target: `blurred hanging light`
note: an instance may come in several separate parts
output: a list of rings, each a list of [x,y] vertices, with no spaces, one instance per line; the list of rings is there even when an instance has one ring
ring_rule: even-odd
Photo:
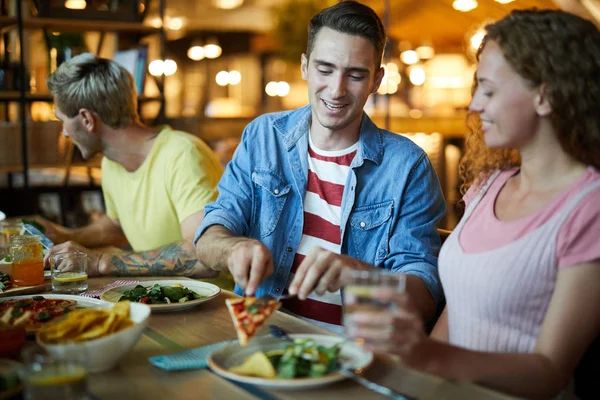
[[[201,60],[205,58],[204,50],[202,46],[196,45],[194,46],[193,46],[188,49],[187,56],[191,59],[195,61],[197,61]]]
[[[222,53],[222,48],[220,47],[216,38],[211,38],[207,40],[207,42],[204,47],[204,54],[206,58],[210,59],[214,59],[219,57]]]
[[[435,55],[435,51],[433,47],[429,45],[423,45],[416,48],[415,51],[421,60],[425,60],[433,58]]]
[[[409,78],[412,84],[416,86],[420,86],[423,85],[426,79],[426,74],[424,68],[418,65],[411,68],[409,75]]]
[[[177,70],[177,65],[175,61],[170,59],[166,59],[163,64],[164,71],[164,75],[167,76],[173,75]]]
[[[225,86],[229,84],[229,72],[225,71],[221,71],[216,74],[216,79],[215,77],[216,83],[220,86]]]
[[[494,0],[497,2],[501,4],[508,4],[514,1],[515,0]]]
[[[475,0],[454,0],[453,4],[452,5],[455,10],[463,12],[468,12],[478,7],[478,2]]]
[[[148,21],[151,26],[158,29],[162,27],[162,21],[160,17],[154,17]]]
[[[149,64],[148,69],[149,73],[153,76],[161,76],[164,72],[164,64],[163,60],[157,59],[158,60],[154,60]]]
[[[240,72],[236,70],[231,70],[233,71],[229,71],[229,84],[232,85],[236,85],[240,83],[242,77]]]
[[[183,25],[183,21],[182,18],[176,17],[172,17],[174,18],[169,18],[167,22],[167,27],[168,29],[176,31],[181,29]]]
[[[290,91],[290,86],[287,82],[283,81],[276,82],[271,80],[265,87],[265,91],[268,96],[275,97],[275,96],[284,97],[288,95]]]
[[[265,90],[266,94],[271,97],[273,97],[277,96],[277,82],[271,81],[266,85]]]
[[[243,0],[214,0],[213,3],[216,7],[223,9],[233,9],[239,7],[243,4]]]
[[[404,51],[400,54],[400,58],[402,62],[408,65],[416,64],[419,60],[419,57],[415,50],[407,50],[405,51]]]
[[[150,63],[148,67],[149,73],[153,76],[159,76],[163,75],[168,76],[173,75],[177,70],[177,65],[175,61],[170,59],[163,60],[157,59],[159,60],[154,60]]]
[[[86,8],[86,1],[84,0],[66,0],[64,4],[65,8],[77,10],[81,10]]]
[[[279,97],[284,97],[288,95],[290,91],[290,86],[287,82],[283,81],[281,81],[277,83],[276,92]]]

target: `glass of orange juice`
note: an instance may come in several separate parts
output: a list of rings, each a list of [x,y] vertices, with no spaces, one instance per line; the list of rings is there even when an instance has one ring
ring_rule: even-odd
[[[12,259],[12,277],[16,286],[31,286],[44,284],[43,248],[39,236],[31,235],[16,235],[12,237],[10,251],[10,255]]]
[[[88,257],[85,252],[72,252],[58,253],[51,256],[50,261],[52,281],[52,291],[55,293],[78,294],[88,290]]]

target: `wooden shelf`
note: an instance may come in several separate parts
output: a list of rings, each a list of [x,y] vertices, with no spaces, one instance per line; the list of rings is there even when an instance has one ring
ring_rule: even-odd
[[[30,93],[26,93],[25,98],[27,102],[41,101],[46,102],[53,102],[53,96],[50,94],[36,93],[34,94]],[[20,92],[16,91],[0,91],[0,101],[20,101]],[[163,101],[163,96],[150,96],[140,95],[137,100],[140,102]]]
[[[79,20],[59,18],[35,18],[29,17],[23,19],[23,27],[26,29],[45,29],[63,32],[98,31],[109,32],[124,32],[148,34],[159,33],[161,29],[140,23],[132,22],[124,22],[89,20]],[[16,27],[17,23],[17,18],[8,16],[0,16],[0,26],[3,30],[8,27]]]

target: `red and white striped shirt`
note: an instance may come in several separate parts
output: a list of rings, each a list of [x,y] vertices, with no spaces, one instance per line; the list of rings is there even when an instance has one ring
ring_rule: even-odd
[[[317,246],[338,254],[341,250],[341,232],[340,227],[342,198],[347,177],[350,170],[350,165],[355,156],[358,146],[358,142],[346,149],[337,151],[325,151],[316,148],[309,136],[308,167],[307,189],[304,200],[304,219],[303,234],[293,262],[292,273],[296,272],[297,268],[312,249]],[[301,301],[295,298],[284,301],[284,306],[290,311],[307,319],[333,325],[342,325],[342,319],[341,292],[327,293],[322,297],[312,293],[307,300]]]

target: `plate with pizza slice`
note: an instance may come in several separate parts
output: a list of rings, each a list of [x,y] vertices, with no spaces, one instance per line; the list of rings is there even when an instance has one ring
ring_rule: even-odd
[[[24,326],[28,333],[34,333],[47,322],[54,320],[63,316],[74,309],[83,308],[103,309],[112,307],[111,303],[96,299],[72,295],[44,294],[44,295],[4,297],[0,299],[0,321],[12,326]]]

